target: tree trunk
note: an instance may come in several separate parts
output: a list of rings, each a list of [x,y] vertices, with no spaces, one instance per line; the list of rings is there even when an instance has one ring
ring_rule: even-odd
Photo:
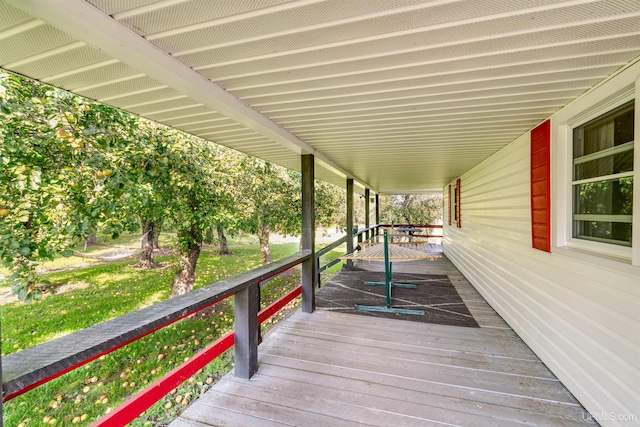
[[[263,259],[263,264],[267,264],[271,262],[271,256],[269,243],[270,233],[270,228],[269,224],[262,224],[258,229],[260,246]]]
[[[93,233],[88,234],[85,239],[87,245],[97,245],[97,237],[96,233],[92,232]]]
[[[181,251],[180,258],[180,262],[182,269],[177,273],[172,286],[172,292],[171,297],[182,295],[192,291],[195,280],[195,271],[200,252],[201,247],[199,244],[191,246],[187,251]]]
[[[188,241],[187,249],[181,249],[180,254],[180,262],[181,270],[177,273],[172,286],[172,292],[171,297],[182,295],[192,291],[195,280],[195,272],[202,245],[202,233],[197,230],[195,226],[191,226],[186,237]],[[179,238],[182,233],[179,231]]]
[[[153,250],[154,249],[160,249],[159,242],[159,236],[161,232],[162,226],[162,220],[161,220],[154,221],[154,225],[155,224],[153,237],[151,241]]]
[[[143,218],[141,221],[142,231],[141,246],[143,250],[136,268],[154,268],[156,265],[153,258],[154,242],[157,238],[156,227],[156,222]]]
[[[214,240],[213,233],[213,227],[209,227],[206,232],[204,240],[204,243],[208,244],[208,245],[212,244]]]
[[[226,236],[225,236],[223,227],[220,225],[217,226],[218,239],[219,241],[220,255],[229,255],[230,253],[228,245]]]

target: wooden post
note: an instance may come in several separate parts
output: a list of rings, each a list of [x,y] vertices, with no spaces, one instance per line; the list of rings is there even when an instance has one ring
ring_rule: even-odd
[[[258,282],[258,291],[256,296],[257,298],[257,307],[258,313],[262,310],[261,293],[262,283],[264,282]],[[258,336],[257,341],[258,339],[258,345],[262,343],[261,326],[259,322],[258,321],[257,332]]]
[[[255,282],[235,294],[235,299],[234,303],[235,307],[234,315],[235,331],[235,346],[234,350],[235,358],[235,376],[244,379],[249,379],[257,372],[258,364],[258,322],[257,315],[259,310],[258,303],[259,284]]]
[[[353,218],[353,204],[354,186],[354,182],[352,178],[347,178],[346,212],[347,216],[346,233],[346,239],[347,253],[352,253],[354,250],[353,239],[354,235],[353,230],[354,225]],[[346,261],[348,266],[353,266],[353,260],[350,259]]]
[[[365,191],[365,228],[369,228],[370,226],[370,189],[366,188]],[[368,241],[370,237],[370,232],[368,229],[365,236],[367,242]]]
[[[376,194],[375,199],[375,216],[376,224],[380,225],[380,218],[379,199],[379,194]],[[376,231],[376,235],[379,235],[379,228],[377,228]]]
[[[314,156],[310,154],[302,155],[301,163],[302,179],[302,225],[301,246],[303,251],[311,253],[311,257],[302,263],[302,311],[306,313],[312,313],[315,309],[316,266],[315,247],[315,215],[314,174]]]

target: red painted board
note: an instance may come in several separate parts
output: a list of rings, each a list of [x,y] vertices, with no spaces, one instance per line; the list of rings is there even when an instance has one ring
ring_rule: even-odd
[[[452,194],[452,187],[449,183],[448,188],[448,225],[452,225],[452,214],[451,210],[452,204],[452,198],[451,200]]]
[[[182,383],[233,345],[235,337],[234,332],[232,331],[223,336],[215,342],[198,353],[193,357],[173,370],[132,397],[120,406],[93,423],[90,427],[118,427],[126,425]]]
[[[547,252],[551,252],[551,197],[550,184],[551,180],[550,173],[551,168],[550,159],[550,119],[543,123],[531,131],[530,160],[531,207],[532,247]]]
[[[455,193],[456,201],[456,224],[457,228],[461,228],[461,179],[458,178],[456,181],[456,189]]]

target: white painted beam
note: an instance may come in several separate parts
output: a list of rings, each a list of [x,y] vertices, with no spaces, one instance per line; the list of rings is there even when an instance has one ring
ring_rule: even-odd
[[[350,177],[362,182],[311,146],[237,98],[165,52],[161,50],[131,30],[83,0],[6,0],[12,5],[82,41],[103,51],[110,56],[167,85],[214,110],[280,144],[297,154],[313,154],[316,160],[324,168],[342,177]],[[363,182],[362,186],[372,187]]]

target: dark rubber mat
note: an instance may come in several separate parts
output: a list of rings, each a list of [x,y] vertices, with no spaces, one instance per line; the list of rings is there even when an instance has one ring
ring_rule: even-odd
[[[394,283],[415,284],[416,289],[392,288],[392,307],[402,309],[423,310],[425,315],[406,314],[358,310],[354,305],[377,306],[386,306],[386,295],[384,286],[375,286],[365,285],[365,281],[384,282],[384,272],[376,272],[351,267],[344,269],[324,285],[316,294],[316,308],[325,310],[369,316],[398,319],[410,321],[446,325],[469,327],[479,327],[449,279],[446,275],[430,275],[407,273],[394,273],[392,278]]]

